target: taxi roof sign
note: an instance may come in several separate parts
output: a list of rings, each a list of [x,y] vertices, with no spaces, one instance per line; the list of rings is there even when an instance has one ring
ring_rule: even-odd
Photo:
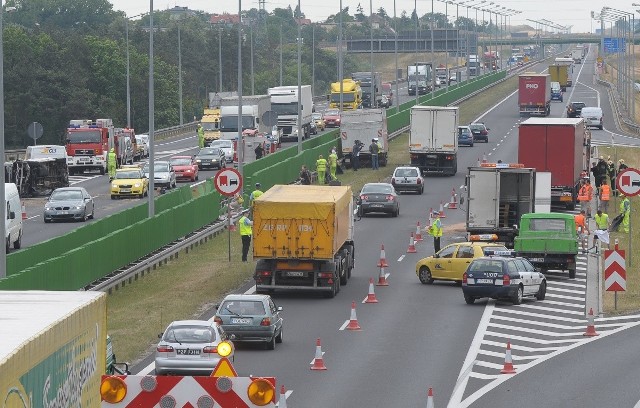
[[[230,361],[226,357],[222,357],[213,371],[210,377],[237,377],[237,374]]]

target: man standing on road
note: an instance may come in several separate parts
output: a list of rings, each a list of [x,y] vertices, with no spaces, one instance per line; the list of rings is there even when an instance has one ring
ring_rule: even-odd
[[[599,208],[595,217],[596,226],[596,230],[594,233],[594,247],[595,245],[595,240],[599,239],[605,244],[607,244],[607,248],[609,248],[609,219],[608,214],[604,213]]]
[[[242,244],[242,262],[247,262],[248,253],[251,241],[252,233],[252,228],[253,222],[244,214],[239,220],[239,231],[241,236]]]
[[[322,157],[324,156],[320,155],[316,163],[316,168],[318,180],[318,184],[322,185],[325,184],[325,178],[327,167],[327,160]]]
[[[203,148],[205,144],[204,137],[204,130],[201,124],[198,124],[197,126],[198,146],[199,148]]]
[[[115,151],[115,148],[111,148],[107,156],[107,168],[110,180],[114,179],[116,170],[117,163],[117,159]]]
[[[311,175],[309,171],[306,166],[307,165],[302,165],[300,175],[300,180],[302,185],[310,185],[311,183]]]
[[[440,252],[440,244],[442,233],[443,233],[442,228],[442,224],[440,219],[440,215],[438,211],[433,211],[432,215],[433,217],[431,226],[428,229],[428,233],[433,236],[434,240],[434,253]]]
[[[328,156],[328,160],[330,171],[332,181],[337,179],[336,173],[337,171],[337,165],[338,157],[335,149],[336,148],[332,149],[330,155]]]
[[[630,207],[630,203],[629,198],[625,195],[619,206],[619,214],[623,215],[623,219],[622,224],[623,230],[625,233],[629,233],[629,227]]]
[[[593,194],[593,189],[589,179],[583,180],[583,182],[578,193],[578,197],[577,198],[581,205],[581,209],[585,210],[586,216],[591,219],[591,202]]]
[[[604,180],[600,188],[599,200],[600,202],[600,208],[604,211],[602,212],[608,213],[608,209],[611,193],[611,189],[606,180]]]
[[[378,170],[379,168],[378,162],[379,148],[376,138],[373,138],[371,143],[369,147],[369,151],[371,155],[372,169],[374,170]]]
[[[259,183],[255,183],[255,189],[250,195],[250,206],[252,206],[255,199],[256,199],[262,195],[263,193],[263,191],[261,191],[261,184]]]
[[[262,143],[258,143],[257,147],[254,149],[256,161],[262,158],[264,154],[264,147],[263,149]]]

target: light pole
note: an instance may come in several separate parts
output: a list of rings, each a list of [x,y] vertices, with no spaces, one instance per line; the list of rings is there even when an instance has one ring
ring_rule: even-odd
[[[343,109],[343,74],[343,54],[342,50],[343,44],[343,0],[340,0],[340,5],[339,28],[339,39],[338,50],[339,54],[338,59],[338,80],[340,85],[339,88],[340,92],[339,99],[339,109],[341,113]]]
[[[155,130],[154,121],[155,114],[154,110],[155,106],[154,83],[154,43],[153,4],[153,0],[150,0],[150,13],[149,31],[150,35],[149,58],[149,89],[148,91],[149,107],[149,176],[148,213],[149,218],[153,218],[155,214],[154,201],[155,197],[154,168],[155,151],[154,144],[154,134]]]
[[[283,27],[281,22],[280,27],[280,60],[279,81],[279,85],[283,87],[283,36],[282,29]]]
[[[398,74],[398,36],[397,25],[396,4],[396,0],[393,0],[394,8],[394,47],[395,69],[395,87],[396,113],[399,113],[399,90],[398,79],[399,81]]]
[[[435,61],[434,58],[434,25],[435,21],[434,14],[434,0],[431,0],[431,14],[430,35],[431,39],[430,52],[430,56],[432,64],[431,65],[431,94],[432,92],[431,98],[435,97],[435,81],[434,68],[433,66]]]
[[[222,61],[222,28],[220,25],[219,30],[218,43],[219,49],[218,47],[219,67],[219,92],[223,92],[223,79],[222,72],[223,74]]]
[[[315,95],[315,24],[312,24],[312,81],[311,85],[312,89],[312,95],[316,96]]]
[[[375,92],[376,83],[374,80],[374,73],[373,50],[373,15],[372,0],[370,0],[370,16],[369,20],[370,26],[370,62],[371,78],[370,101],[370,108],[376,107]]]
[[[301,154],[303,150],[302,147],[302,142],[304,135],[302,129],[302,115],[301,106],[302,102],[301,95],[301,48],[302,41],[301,26],[301,18],[302,14],[301,7],[301,2],[302,1],[298,0],[298,6],[299,14],[297,18],[297,30],[298,34],[297,49],[297,58],[298,72],[297,72],[298,90],[297,120],[298,137],[298,141],[297,145],[298,149],[298,154]]]
[[[253,30],[253,20],[249,19],[250,31],[250,49],[251,79],[251,95],[255,95],[255,87],[254,66],[254,51]]]
[[[242,124],[242,103],[243,89],[242,66],[242,11],[241,0],[238,0],[238,34],[237,43],[238,50],[237,71],[238,112],[237,128],[238,128],[237,135],[238,143],[237,141],[238,157],[238,170],[241,175],[243,175],[244,156],[244,144]]]
[[[180,23],[178,20],[178,75],[178,82],[179,104],[179,124],[183,126],[183,97],[182,84],[183,86],[182,79],[182,69],[181,46],[181,36]]]
[[[414,0],[414,10],[416,18],[415,25],[415,64],[414,69],[415,91],[415,105],[419,105],[419,96],[418,69],[418,25],[419,17],[417,11],[417,0]]]

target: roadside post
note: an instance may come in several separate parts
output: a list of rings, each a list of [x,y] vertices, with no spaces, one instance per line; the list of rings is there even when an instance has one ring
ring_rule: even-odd
[[[214,178],[214,186],[219,193],[227,197],[227,204],[228,240],[228,260],[231,261],[231,224],[232,220],[231,213],[231,205],[230,205],[234,195],[242,190],[243,178],[239,171],[235,169],[228,168],[218,171]]]
[[[628,168],[617,174],[616,181],[617,190],[625,195],[625,196],[630,197],[638,196],[640,193],[640,171],[634,168]],[[629,256],[628,260],[629,266],[631,266],[632,242],[632,228],[631,217],[629,217],[629,224],[628,247]]]
[[[614,309],[617,310],[617,293],[620,291],[626,291],[626,276],[625,251],[618,248],[618,241],[616,238],[615,242],[615,246],[613,250],[605,250],[605,257],[604,261],[605,269],[605,291],[614,291]]]

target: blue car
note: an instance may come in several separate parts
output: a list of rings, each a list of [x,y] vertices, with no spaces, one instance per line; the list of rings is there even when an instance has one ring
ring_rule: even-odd
[[[461,146],[463,145],[473,147],[474,143],[474,140],[472,131],[470,127],[468,126],[459,126],[458,129],[458,145]]]

